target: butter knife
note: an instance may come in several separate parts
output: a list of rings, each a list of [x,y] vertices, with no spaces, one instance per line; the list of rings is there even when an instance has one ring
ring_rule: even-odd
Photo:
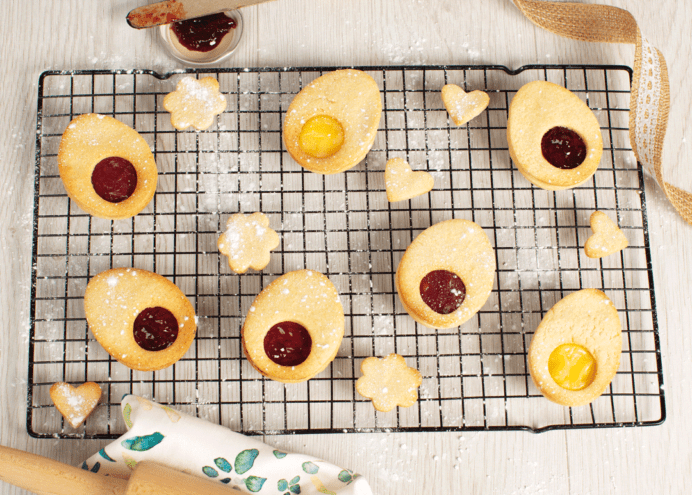
[[[137,8],[129,12],[127,19],[130,26],[136,29],[148,28],[179,21],[196,18],[229,10],[233,10],[266,2],[271,0],[167,0]]]

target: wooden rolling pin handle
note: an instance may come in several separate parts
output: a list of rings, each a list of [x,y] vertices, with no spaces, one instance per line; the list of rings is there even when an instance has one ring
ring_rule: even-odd
[[[127,480],[103,476],[41,456],[6,447],[0,446],[0,480],[41,495],[122,495],[126,493]]]
[[[213,481],[187,474],[150,461],[143,461],[138,463],[130,479],[126,489],[126,495],[158,495],[162,494],[169,495],[245,495],[241,491],[227,486],[217,481]]]

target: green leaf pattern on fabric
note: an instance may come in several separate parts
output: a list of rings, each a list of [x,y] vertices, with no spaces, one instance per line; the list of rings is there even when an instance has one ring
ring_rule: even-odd
[[[161,442],[165,438],[160,432],[156,432],[151,435],[139,436],[121,441],[121,445],[128,450],[141,452],[150,450]]]
[[[108,455],[103,448],[99,451],[99,455],[110,462],[117,462],[109,456]]]
[[[299,485],[300,476],[296,476],[289,481],[282,479],[277,483],[277,487],[279,492],[283,492],[283,495],[289,495],[293,494],[297,495],[301,493],[301,489]]]
[[[275,451],[274,449],[273,454],[277,459],[282,459],[286,457],[287,455],[287,453],[276,450]]]
[[[214,460],[215,465],[222,471],[228,473],[232,471],[232,467],[231,465],[225,458],[219,457]]]
[[[235,460],[235,469],[236,473],[241,474],[245,473],[251,469],[253,465],[255,460],[259,454],[259,451],[256,449],[249,449],[243,451],[238,454]]]
[[[263,478],[254,476],[250,476],[244,480],[246,486],[249,491],[255,493],[260,491],[263,485],[266,481],[266,478]]]
[[[202,470],[206,476],[215,478],[219,476],[219,473],[213,468],[209,466],[206,466],[202,468]]]
[[[132,423],[131,418],[132,408],[130,403],[126,404],[123,410],[123,417],[126,425],[130,430],[133,426],[133,421]]]
[[[306,473],[311,474],[315,474],[319,471],[319,467],[313,463],[308,461],[302,464],[302,468]]]
[[[353,471],[346,469],[340,472],[338,476],[338,479],[347,485],[351,483],[358,475],[354,475]]]

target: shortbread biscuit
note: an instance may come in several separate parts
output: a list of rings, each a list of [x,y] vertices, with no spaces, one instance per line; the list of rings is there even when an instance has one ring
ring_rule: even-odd
[[[430,328],[449,328],[461,325],[470,318],[484,305],[492,290],[496,267],[495,256],[490,240],[481,227],[471,221],[456,219],[441,222],[430,227],[417,236],[407,249],[398,266],[395,278],[396,287],[404,308],[414,320]]]
[[[218,81],[212,77],[205,77],[199,80],[187,75],[177,83],[176,90],[164,97],[163,106],[170,114],[172,126],[179,130],[184,130],[191,126],[198,130],[205,130],[213,124],[214,118],[225,110],[227,105],[226,98],[220,93]]]
[[[507,136],[510,156],[521,173],[536,186],[549,190],[559,190],[575,187],[590,179],[596,171],[601,159],[603,144],[599,124],[594,114],[578,96],[561,86],[546,81],[534,81],[523,86],[511,100],[507,128]]]
[[[58,168],[68,196],[85,212],[98,217],[112,220],[130,218],[144,209],[154,196],[157,183],[157,167],[148,144],[135,130],[111,117],[97,114],[84,114],[73,119],[67,127],[61,138],[58,155]]]
[[[584,289],[564,297],[554,305],[544,316],[531,341],[528,356],[529,371],[535,384],[546,398],[561,405],[570,406],[586,405],[601,395],[612,381],[619,366],[622,344],[621,325],[617,309],[603,292],[593,289]]]
[[[240,213],[232,215],[227,221],[226,230],[219,238],[217,244],[220,252],[228,257],[229,267],[236,273],[243,274],[250,268],[254,270],[262,270],[267,266],[270,260],[270,251],[276,248],[280,241],[278,234],[269,227],[269,220],[263,213],[257,212],[250,215]]]
[[[335,287],[327,277],[313,270],[300,270],[287,273],[271,283],[256,297],[246,317],[242,330],[243,347],[249,362],[263,375],[280,382],[293,383],[308,380],[326,368],[336,356],[344,334],[345,319],[342,305]]]
[[[291,103],[286,113],[283,128],[283,137],[287,150],[294,160],[308,170],[323,174],[334,174],[352,168],[364,159],[374,143],[382,112],[382,107],[379,89],[374,79],[361,70],[345,69],[328,73],[316,79],[298,93]]]
[[[387,161],[385,171],[385,183],[387,198],[389,202],[396,202],[410,199],[427,193],[433,189],[434,185],[434,179],[431,174],[425,171],[421,171],[413,172],[409,164],[401,158],[394,158]]]
[[[152,371],[165,368],[177,362],[188,350],[196,334],[196,319],[193,306],[182,291],[173,283],[166,278],[148,271],[134,268],[114,268],[101,273],[91,279],[87,286],[84,297],[85,316],[90,329],[96,339],[111,356],[129,368],[140,371]]]
[[[596,211],[590,216],[590,226],[594,234],[588,238],[584,246],[585,254],[590,258],[601,258],[620,251],[624,249],[628,246],[628,241],[626,237],[615,222],[610,219],[604,212]]]
[[[459,86],[452,84],[448,84],[443,87],[441,91],[442,100],[450,117],[457,126],[461,126],[467,123],[482,113],[488,106],[490,99],[487,93],[478,90],[467,93]]]
[[[72,428],[78,428],[93,411],[96,407],[103,392],[97,383],[91,382],[87,382],[76,388],[69,384],[63,382],[59,382],[52,385],[49,392],[52,401],[57,409]]]
[[[414,368],[408,367],[403,357],[397,354],[391,354],[383,358],[370,357],[361,362],[361,371],[364,375],[358,379],[355,386],[358,393],[364,397],[371,399],[375,409],[382,412],[388,412],[397,406],[406,407],[412,406],[417,400],[417,392],[422,382],[422,377],[419,371]]]

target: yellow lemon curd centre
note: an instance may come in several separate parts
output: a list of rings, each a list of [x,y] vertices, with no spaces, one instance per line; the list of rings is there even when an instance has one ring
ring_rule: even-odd
[[[301,130],[299,138],[299,147],[305,153],[315,158],[325,158],[333,155],[342,147],[344,140],[344,133],[343,128],[339,121],[327,115],[320,115],[311,118],[305,123]]]
[[[563,344],[554,349],[549,357],[548,366],[550,374],[557,384],[562,388],[573,391],[578,391],[584,389],[592,383],[596,372],[596,361],[589,351],[577,344],[570,343],[568,344]]]

